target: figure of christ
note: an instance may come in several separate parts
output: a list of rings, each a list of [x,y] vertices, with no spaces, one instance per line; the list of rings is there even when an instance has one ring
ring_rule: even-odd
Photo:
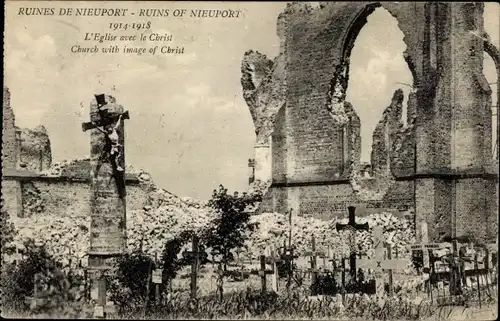
[[[100,159],[101,161],[107,157],[111,160],[113,165],[117,172],[123,172],[124,170],[120,165],[120,158],[122,157],[121,152],[119,141],[118,129],[121,123],[122,115],[120,115],[116,123],[113,127],[110,127],[106,130],[100,128],[96,125],[95,127],[101,132],[105,134],[106,143],[104,149],[103,154]]]

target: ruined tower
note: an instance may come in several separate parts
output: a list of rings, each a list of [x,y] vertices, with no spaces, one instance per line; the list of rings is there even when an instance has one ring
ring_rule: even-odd
[[[341,2],[323,3],[314,9],[307,3],[295,2],[287,5],[277,22],[281,53],[273,60],[250,51],[245,54],[242,65],[242,82],[244,95],[255,123],[258,144],[271,135],[271,183],[260,210],[286,213],[290,208],[300,215],[314,215],[329,217],[345,214],[349,205],[364,202],[370,208],[399,211],[412,209],[416,220],[428,221],[430,242],[467,234],[475,234],[480,241],[489,241],[495,234],[498,214],[498,164],[491,164],[491,117],[487,117],[491,106],[491,92],[482,73],[484,44],[481,38],[484,33],[482,3],[400,2]],[[375,135],[387,137],[376,148],[378,163],[387,180],[375,195],[368,195],[356,172],[359,161],[358,145],[359,139],[355,114],[351,118],[352,124],[343,122],[350,102],[343,101],[342,86],[338,86],[334,109],[328,102],[332,100],[332,79],[346,77],[348,86],[349,58],[355,40],[370,14],[382,5],[397,21],[407,47],[403,55],[413,76],[412,92],[409,97],[407,125],[403,129],[393,117],[401,117],[400,112],[389,112]]]

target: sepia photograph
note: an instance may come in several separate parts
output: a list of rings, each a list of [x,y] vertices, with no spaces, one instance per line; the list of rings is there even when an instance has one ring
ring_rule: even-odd
[[[4,6],[3,92],[1,166],[1,316],[8,319],[253,320],[496,320],[498,316],[499,124],[500,32],[500,4],[495,2],[379,2],[357,1],[308,2],[198,1],[48,1],[6,0]]]

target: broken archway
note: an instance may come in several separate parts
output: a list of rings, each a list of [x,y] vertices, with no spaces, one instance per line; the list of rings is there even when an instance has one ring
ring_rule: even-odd
[[[342,63],[337,69],[331,83],[328,108],[333,119],[344,126],[352,126],[348,119],[350,114],[355,113],[359,118],[359,128],[348,130],[351,142],[348,157],[350,161],[349,175],[351,186],[361,201],[381,201],[395,184],[396,175],[412,174],[414,169],[414,141],[413,130],[416,113],[416,104],[413,86],[413,74],[404,56],[406,46],[403,32],[399,29],[397,19],[377,3],[366,7],[351,26],[344,41]]]

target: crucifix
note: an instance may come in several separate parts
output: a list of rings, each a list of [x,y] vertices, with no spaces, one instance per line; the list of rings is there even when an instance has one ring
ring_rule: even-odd
[[[347,229],[351,229],[351,233],[353,233],[357,230],[364,230],[368,231],[369,228],[368,223],[360,224],[355,223],[355,212],[356,208],[353,206],[348,207],[349,216],[349,220],[348,224],[343,224],[337,223],[336,226],[337,231]],[[356,278],[356,254],[355,250],[351,248],[350,258],[350,271],[351,277],[354,281]],[[355,246],[355,238],[353,234],[352,238]]]
[[[91,178],[90,216],[91,220],[89,260],[89,272],[91,280],[91,292],[97,302],[96,310],[104,310],[102,317],[106,317],[106,297],[107,287],[106,280],[103,276],[112,271],[116,258],[123,254],[126,248],[126,216],[125,183],[124,170],[120,175],[116,175],[116,164],[103,157],[103,151],[108,151],[109,145],[108,137],[104,132],[112,133],[115,143],[114,150],[120,154],[119,165],[125,169],[124,144],[124,119],[129,119],[128,112],[124,112],[124,108],[120,105],[116,104],[116,100],[112,96],[100,95],[95,95],[95,100],[90,105],[90,122],[82,124],[83,131],[91,130],[90,148]],[[108,184],[114,182],[113,187]]]

